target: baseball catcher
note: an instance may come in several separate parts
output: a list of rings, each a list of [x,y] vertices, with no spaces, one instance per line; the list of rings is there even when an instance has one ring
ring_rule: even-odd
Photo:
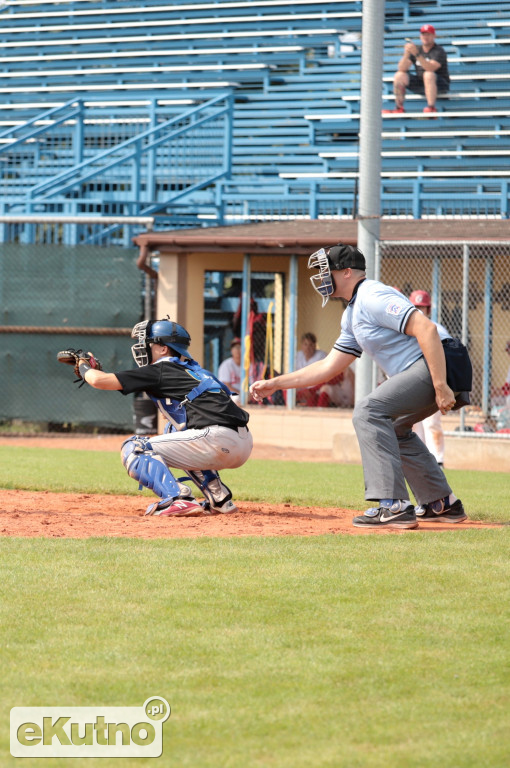
[[[247,426],[249,415],[232,400],[230,392],[212,373],[202,368],[188,353],[191,337],[184,327],[168,319],[154,321],[146,320],[135,325],[130,336],[137,341],[132,347],[132,353],[138,368],[114,373],[105,372],[95,357],[80,350],[67,350],[58,353],[57,360],[73,365],[75,375],[96,389],[119,391],[123,395],[144,392],[151,398],[168,422],[163,434],[152,436],[134,435],[123,442],[120,457],[130,477],[138,481],[140,487],[150,488],[160,499],[150,505],[144,514],[162,516],[196,516],[204,514],[229,513],[238,511],[232,499],[232,492],[220,479],[218,470],[239,467],[250,457],[253,441]],[[185,480],[192,480],[206,500],[199,505]],[[176,478],[169,467],[185,470],[185,477]]]

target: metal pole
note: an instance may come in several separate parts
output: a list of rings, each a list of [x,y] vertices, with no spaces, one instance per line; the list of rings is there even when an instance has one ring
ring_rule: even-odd
[[[482,410],[485,417],[489,416],[490,406],[490,396],[491,374],[492,357],[491,336],[492,322],[493,300],[493,257],[492,253],[486,258],[485,279],[485,290],[484,333],[484,347],[482,381]]]
[[[298,257],[294,254],[290,257],[289,272],[289,321],[288,344],[288,351],[289,371],[295,371],[296,333],[297,325],[298,263]],[[296,395],[296,389],[289,389],[286,396],[287,400],[286,404],[288,409],[295,409]]]
[[[246,369],[245,364],[246,342],[246,336],[248,321],[248,317],[250,306],[251,280],[251,259],[249,255],[245,253],[243,261],[242,291],[241,298],[241,358],[242,376],[241,381],[240,404],[245,406],[248,400],[249,377],[249,373]]]
[[[359,171],[358,246],[366,258],[368,278],[373,278],[375,271],[375,243],[379,240],[380,222],[380,197],[382,106],[382,85],[385,0],[364,0],[363,5],[362,31],[361,96],[360,114]],[[372,386],[372,362],[366,354],[357,361],[356,370],[355,398],[357,402],[370,393]]]
[[[153,319],[153,304],[152,293],[153,281],[150,275],[146,272],[144,272],[144,319]],[[153,222],[147,224],[147,231],[152,233],[153,229]],[[149,267],[151,259],[149,250]]]
[[[155,185],[157,158],[157,148],[153,148],[148,151],[147,156],[146,184],[145,199],[148,204],[154,203],[156,200],[156,194]],[[149,113],[149,125],[150,129],[155,130],[157,126],[157,99],[153,98],[150,100]]]
[[[76,117],[76,121],[73,138],[73,144],[74,164],[77,165],[83,162],[84,150],[84,105],[82,100],[78,98],[77,103],[78,108]]]
[[[468,317],[469,303],[469,266],[470,250],[469,245],[464,244],[463,249],[463,277],[462,300],[462,322],[461,341],[468,347],[468,333],[469,321]],[[462,432],[465,431],[465,410],[464,408],[460,410],[460,428]]]
[[[381,266],[382,250],[380,241],[376,241],[375,246],[375,256],[374,275],[374,279],[379,281],[381,278]],[[378,366],[374,363],[371,367],[371,391],[375,389],[377,385],[379,370]]]
[[[440,309],[441,283],[441,264],[439,256],[435,256],[433,261],[432,276],[432,296],[431,319],[434,322],[439,322],[440,318]]]
[[[228,109],[224,116],[225,124],[224,138],[223,155],[223,171],[225,172],[227,180],[231,178],[232,168],[232,154],[233,132],[234,97],[231,92],[227,97]]]
[[[468,342],[469,324],[468,312],[469,308],[469,272],[470,248],[468,244],[464,244],[463,249],[463,279],[462,302],[462,332],[461,341],[467,346]]]

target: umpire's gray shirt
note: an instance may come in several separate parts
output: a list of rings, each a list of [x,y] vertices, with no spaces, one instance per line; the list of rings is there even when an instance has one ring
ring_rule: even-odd
[[[419,310],[399,291],[378,281],[365,279],[357,285],[353,296],[342,316],[341,325],[341,333],[334,345],[334,349],[358,357],[365,351],[376,362],[388,377],[405,370],[422,356],[422,351],[416,339],[405,334],[405,328],[411,314]],[[438,332],[441,339],[449,337],[448,332],[440,325]]]

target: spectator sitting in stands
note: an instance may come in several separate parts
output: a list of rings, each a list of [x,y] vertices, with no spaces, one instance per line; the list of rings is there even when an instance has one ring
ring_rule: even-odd
[[[314,333],[310,332],[305,332],[301,338],[301,349],[297,351],[296,362],[296,370],[302,368],[326,357],[326,352],[317,348],[317,339]],[[317,405],[318,393],[319,387],[309,387],[311,388],[301,389],[296,391],[296,402],[301,405],[312,407]]]
[[[237,402],[239,398],[242,377],[241,358],[241,340],[235,336],[230,344],[231,357],[225,359],[220,365],[218,371],[218,379],[228,387],[233,394],[233,399]]]
[[[436,104],[437,94],[447,92],[450,84],[446,52],[442,46],[435,44],[435,28],[430,24],[426,24],[421,27],[420,32],[421,45],[417,46],[411,40],[407,40],[404,49],[404,53],[398,65],[398,70],[395,74],[393,84],[395,99],[395,108],[391,110],[383,110],[383,114],[398,113],[405,113],[404,104],[406,88],[413,92],[426,96],[427,104],[423,111],[427,113],[437,113]],[[415,73],[410,74],[409,70],[414,63]]]

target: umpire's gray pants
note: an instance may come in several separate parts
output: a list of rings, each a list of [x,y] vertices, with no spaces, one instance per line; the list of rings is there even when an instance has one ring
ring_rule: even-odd
[[[365,482],[365,496],[366,500],[397,499],[406,499],[410,496],[406,486],[406,479],[419,505],[424,504],[446,496],[451,493],[451,489],[442,470],[433,456],[412,429],[413,425],[437,411],[434,387],[423,356],[407,370],[388,379],[354,407],[353,422],[360,448]]]

